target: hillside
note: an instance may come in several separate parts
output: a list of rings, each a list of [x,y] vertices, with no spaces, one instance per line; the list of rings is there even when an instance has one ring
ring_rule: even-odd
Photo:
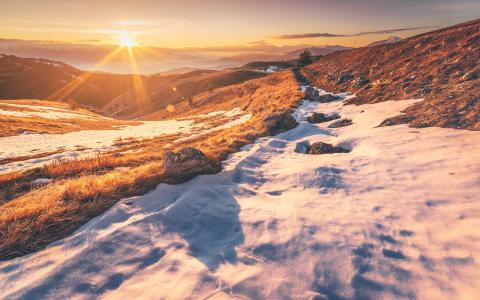
[[[41,100],[0,100],[0,137],[35,134],[61,134],[71,132],[86,130],[112,129],[119,126],[136,124],[135,122],[118,120],[109,118],[63,103]],[[5,156],[5,153],[0,154]]]
[[[147,78],[144,83],[145,87],[146,99],[150,106],[146,109],[143,108],[141,102],[137,101],[138,95],[134,88],[113,99],[102,110],[104,114],[114,117],[129,119],[139,117],[152,112],[163,109],[168,105],[175,104],[188,99],[204,92],[211,91],[218,88],[243,82],[249,80],[262,77],[267,75],[261,72],[243,69],[235,69],[233,70],[214,71],[206,70],[196,70],[183,74],[167,76],[158,75],[154,75]]]
[[[415,98],[426,99],[406,109],[406,114],[392,120],[388,124],[407,122],[417,127],[437,126],[480,130],[480,49],[480,19],[413,37],[395,43],[355,49],[333,53],[323,57],[313,64],[303,69],[302,73],[311,84],[333,91],[349,91],[359,96],[349,102],[354,104],[375,103],[388,100],[397,100]]]
[[[101,108],[113,98],[124,92],[131,87],[131,76],[114,74],[82,71],[67,64],[60,62],[43,59],[25,58],[0,54],[0,99],[45,99],[63,101],[74,99],[80,104],[97,108]],[[67,94],[60,92],[73,84],[76,88]],[[79,81],[83,82],[80,85],[74,84]]]
[[[195,70],[180,74],[139,75],[135,76],[96,72],[88,72],[77,69],[65,63],[42,59],[22,58],[10,55],[0,55],[0,99],[44,99],[65,102],[73,100],[80,105],[117,118],[133,118],[164,108],[169,104],[173,104],[203,92],[217,88],[265,76],[263,72],[240,68],[229,70],[214,71],[210,70]],[[142,84],[145,101],[149,103],[148,109],[139,106],[138,81]]]

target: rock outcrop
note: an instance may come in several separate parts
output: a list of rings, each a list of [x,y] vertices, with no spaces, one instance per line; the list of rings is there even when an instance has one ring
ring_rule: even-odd
[[[339,100],[341,98],[340,97],[330,94],[324,94],[320,95],[319,91],[312,87],[307,87],[304,94],[304,98],[307,100],[317,102],[326,103]]]
[[[342,147],[336,146],[334,146],[330,144],[322,142],[318,142],[311,145],[308,151],[308,154],[316,155],[321,154],[343,153],[347,153],[351,151],[351,150]]]
[[[289,112],[284,112],[282,113],[274,114],[266,117],[263,121],[263,125],[267,131],[267,135],[276,135],[294,128],[298,125],[298,123]]]
[[[337,119],[338,119],[341,117],[337,114],[330,114],[318,113],[314,112],[313,114],[307,117],[307,121],[310,123],[314,124],[326,122],[331,121]]]
[[[210,174],[218,172],[219,168],[214,165],[205,155],[204,153],[197,149],[192,147],[187,147],[177,151],[179,152],[167,151],[163,156],[163,160],[165,172],[169,182],[178,183],[188,180],[200,174]]]
[[[348,126],[353,124],[352,120],[350,119],[348,119],[344,118],[346,119],[341,119],[335,122],[328,126],[330,128],[338,128]]]

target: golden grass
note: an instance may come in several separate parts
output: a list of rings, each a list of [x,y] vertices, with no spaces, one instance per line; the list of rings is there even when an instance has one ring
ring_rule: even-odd
[[[93,115],[98,117],[94,119],[78,118],[71,118],[49,119],[36,116],[28,117],[6,116],[0,114],[0,137],[10,136],[20,134],[24,132],[45,133],[58,134],[86,130],[113,129],[117,126],[128,125],[135,125],[139,122],[115,120],[103,117],[99,115]],[[56,102],[40,100],[2,100],[0,103],[0,110],[21,111],[27,112],[33,110],[29,108],[9,106],[4,104],[19,104],[43,107],[47,106],[71,110],[68,105]],[[93,113],[83,109],[72,110],[73,113],[91,114]]]
[[[228,110],[235,107],[248,106],[247,110],[253,114],[252,119],[241,125],[214,132],[177,144],[171,143],[174,137],[152,139],[141,143],[141,151],[122,155],[114,153],[104,155],[91,159],[61,162],[47,166],[41,172],[42,176],[59,178],[55,182],[39,189],[35,189],[0,205],[0,259],[8,259],[40,249],[49,243],[64,237],[92,218],[102,213],[117,201],[123,198],[143,194],[152,189],[158,184],[166,181],[160,154],[166,149],[175,150],[188,146],[196,147],[202,151],[219,167],[222,160],[245,144],[253,142],[256,137],[265,136],[266,130],[261,123],[267,115],[277,111],[288,111],[297,105],[302,96],[292,72],[282,72],[261,79],[248,82],[229,88],[217,89],[196,99],[202,106],[191,113],[197,113],[220,110]],[[189,103],[181,103],[177,106],[182,107]],[[120,166],[128,166],[128,168],[117,168]],[[241,95],[236,91],[241,89]],[[18,175],[8,175],[14,177]]]

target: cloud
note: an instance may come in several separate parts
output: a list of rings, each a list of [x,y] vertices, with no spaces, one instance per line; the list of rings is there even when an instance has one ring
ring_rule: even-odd
[[[271,38],[278,39],[300,39],[309,38],[328,37],[344,37],[349,35],[334,34],[326,33],[306,33],[304,34],[288,34],[284,35],[274,36]]]
[[[438,26],[425,26],[421,27],[402,28],[382,30],[375,31],[361,32],[353,34],[342,34],[320,33],[313,33],[295,34],[291,34],[281,35],[270,37],[276,39],[296,39],[317,38],[322,37],[326,38],[335,37],[352,37],[368,35],[381,34],[388,34],[406,31],[410,31],[414,30],[435,28]]]

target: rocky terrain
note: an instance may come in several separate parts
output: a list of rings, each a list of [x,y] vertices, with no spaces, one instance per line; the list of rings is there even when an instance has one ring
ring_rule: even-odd
[[[357,98],[350,100],[351,104],[376,103],[388,100],[395,100],[424,98],[425,100],[406,109],[406,114],[391,120],[388,124],[409,123],[416,127],[436,126],[480,130],[480,49],[480,19],[405,39],[399,42],[332,53],[321,58],[313,64],[300,71],[312,85],[339,92],[348,91],[356,94]]]

